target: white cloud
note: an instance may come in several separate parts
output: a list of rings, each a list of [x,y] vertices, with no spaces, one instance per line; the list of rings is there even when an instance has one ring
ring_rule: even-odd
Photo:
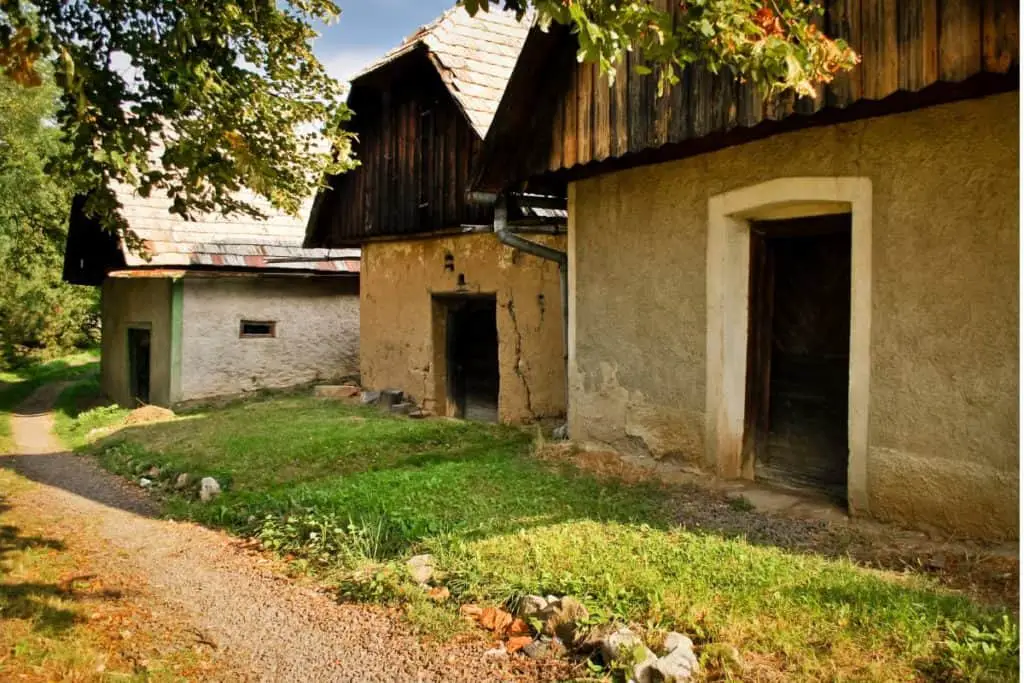
[[[346,48],[330,53],[320,59],[330,76],[342,82],[346,82],[364,67],[370,64],[387,52],[388,48],[384,46],[360,46]]]

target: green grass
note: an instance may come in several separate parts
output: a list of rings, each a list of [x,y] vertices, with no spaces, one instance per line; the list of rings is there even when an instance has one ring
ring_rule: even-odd
[[[369,409],[295,396],[237,404],[184,416],[172,422],[127,428],[94,448],[102,463],[115,471],[134,474],[157,464],[168,479],[180,472],[216,476],[227,489],[214,503],[204,505],[187,496],[171,496],[169,513],[261,538],[267,546],[298,557],[313,570],[338,575],[343,592],[354,598],[390,599],[402,595],[400,561],[415,552],[433,552],[456,600],[502,603],[528,593],[577,595],[601,618],[685,631],[700,644],[729,643],[740,648],[755,679],[762,670],[789,680],[908,680],[927,670],[946,677],[963,674],[972,680],[1002,680],[1016,672],[1019,638],[1015,624],[1004,628],[1000,612],[979,606],[922,576],[867,570],[845,561],[785,551],[688,529],[676,523],[663,502],[672,489],[597,478],[566,465],[558,467],[532,456],[530,438],[516,429],[444,420],[419,421],[382,415]]]
[[[54,432],[68,448],[77,449],[85,446],[89,436],[94,431],[119,424],[130,411],[104,401],[98,378],[88,377],[66,387],[58,397],[54,405]]]
[[[0,454],[12,451],[10,418],[13,410],[36,389],[49,382],[69,380],[95,374],[98,369],[98,353],[92,349],[47,362],[31,364],[14,370],[0,371]]]

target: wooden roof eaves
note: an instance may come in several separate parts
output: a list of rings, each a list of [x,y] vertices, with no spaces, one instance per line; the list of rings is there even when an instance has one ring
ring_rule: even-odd
[[[883,116],[902,113],[963,100],[979,98],[1019,90],[1019,65],[1015,65],[1005,73],[982,72],[958,82],[940,81],[918,91],[898,91],[880,100],[859,100],[844,108],[825,108],[813,114],[792,115],[782,119],[764,121],[752,127],[741,126],[703,136],[585,164],[534,175],[508,184],[531,188],[536,191],[554,194],[565,193],[568,183],[622,170],[689,158],[781,134],[809,128],[834,125]]]

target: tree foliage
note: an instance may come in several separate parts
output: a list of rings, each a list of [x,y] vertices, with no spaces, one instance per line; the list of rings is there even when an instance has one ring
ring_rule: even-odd
[[[173,200],[171,211],[184,217],[211,212],[262,215],[255,206],[239,198],[244,187],[266,198],[277,208],[294,211],[311,195],[324,172],[338,172],[350,166],[348,137],[339,124],[347,115],[339,84],[330,77],[312,52],[313,22],[335,20],[340,10],[329,0],[106,0],[0,0],[0,67],[15,81],[29,87],[40,84],[40,65],[51,63],[62,98],[56,118],[67,137],[71,153],[53,170],[75,180],[77,191],[90,193],[86,210],[120,231],[126,230],[112,186],[123,182],[144,196],[161,191]]]
[[[185,217],[214,211],[260,215],[259,209],[239,198],[239,189],[250,188],[279,208],[295,211],[325,173],[338,173],[352,166],[349,135],[340,124],[350,115],[341,99],[341,88],[313,55],[314,23],[334,21],[340,10],[329,0],[0,0],[0,69],[23,86],[39,87],[42,64],[51,64],[62,99],[56,118],[70,145],[70,154],[54,169],[73,179],[77,190],[90,193],[86,210],[128,236],[112,186],[126,184],[145,196],[158,191],[173,199],[171,211]],[[814,23],[822,8],[812,0],[680,0],[676,15],[652,0],[502,0],[504,7],[522,15],[532,7],[543,25],[558,22],[572,26],[579,39],[579,58],[596,61],[609,76],[627,51],[640,51],[657,73],[660,91],[677,81],[681,67],[698,62],[717,72],[724,69],[764,87],[766,95],[784,88],[813,96],[816,86],[857,63],[857,55],[842,42],[823,36]],[[471,14],[498,4],[498,0],[459,0]]]
[[[90,342],[97,326],[98,294],[95,289],[68,285],[61,280],[62,259],[70,197],[70,185],[45,171],[47,166],[67,153],[53,120],[57,105],[57,90],[44,72],[38,87],[27,89],[0,75],[0,364],[28,352],[56,353]]]
[[[761,87],[766,96],[790,89],[800,95],[815,97],[817,85],[831,81],[836,73],[853,68],[860,59],[844,41],[831,39],[819,30],[816,20],[824,13],[821,5],[813,0],[675,0],[679,8],[674,17],[668,2],[658,3],[648,0],[504,0],[504,8],[524,15],[532,6],[542,26],[555,22],[571,26],[579,41],[579,59],[597,62],[602,72],[613,78],[616,65],[629,50],[641,53],[649,66],[637,67],[642,73],[657,68],[660,94],[678,81],[680,70],[689,64],[700,63],[716,73],[724,69]],[[498,4],[498,0],[461,0],[471,15]]]

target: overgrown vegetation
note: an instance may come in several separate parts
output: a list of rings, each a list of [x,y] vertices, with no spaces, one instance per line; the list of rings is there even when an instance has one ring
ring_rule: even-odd
[[[57,91],[47,73],[46,80],[39,88],[25,89],[0,74],[0,369],[24,363],[27,358],[52,358],[95,341],[99,314],[99,294],[95,288],[73,286],[62,282],[63,254],[70,202],[70,184],[49,172],[47,167],[67,152],[51,122],[57,108]]]
[[[382,415],[369,409],[292,396],[190,414],[172,422],[128,428],[92,448],[106,467],[134,477],[156,465],[169,481],[180,472],[218,477],[226,492],[209,505],[172,492],[168,512],[252,537],[337,583],[342,594],[354,600],[407,601],[418,591],[405,581],[402,560],[417,552],[432,552],[454,600],[510,604],[523,594],[567,594],[581,598],[599,620],[629,621],[647,628],[683,630],[710,653],[717,645],[732,644],[741,649],[751,676],[766,671],[790,680],[904,680],[935,671],[948,679],[995,680],[1016,674],[1019,636],[1015,622],[919,575],[868,570],[848,562],[758,545],[691,528],[673,518],[663,502],[673,490],[604,479],[532,456],[529,435],[511,428],[442,420],[419,421]],[[443,631],[437,611],[414,597],[409,610]]]

